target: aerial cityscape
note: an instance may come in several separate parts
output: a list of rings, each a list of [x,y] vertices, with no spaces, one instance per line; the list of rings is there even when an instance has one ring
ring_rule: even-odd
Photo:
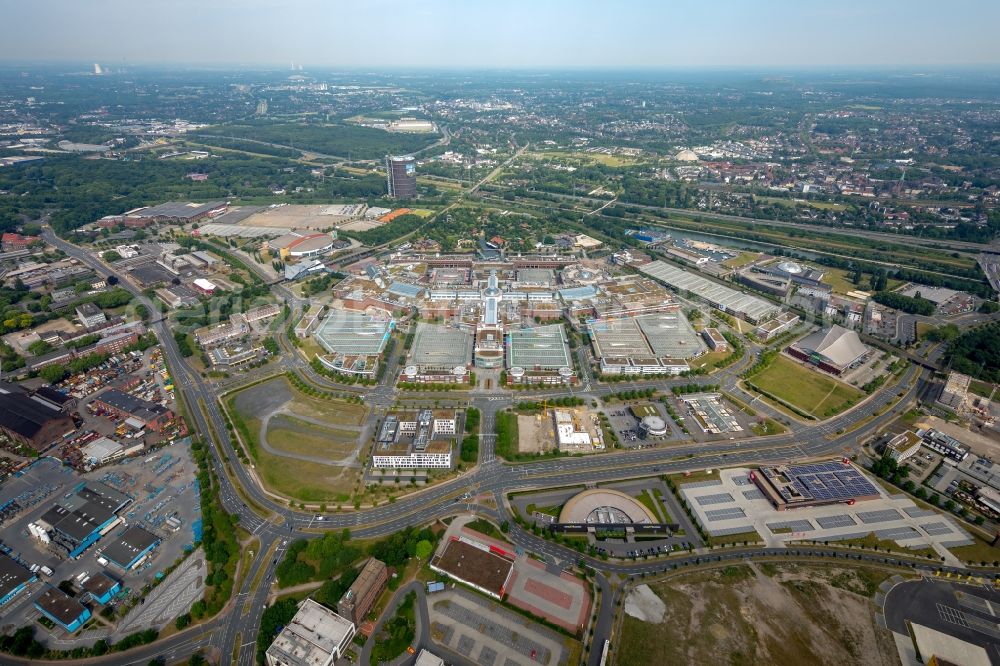
[[[527,666],[714,664],[1000,665],[1000,415],[1000,52],[993,36],[1000,7],[973,1],[943,17],[930,2],[846,3],[837,10],[721,2],[717,15],[686,3],[514,3],[488,8],[457,2],[287,3],[178,2],[177,9],[111,0],[98,13],[63,0],[0,9],[8,27],[0,59],[0,664]]]

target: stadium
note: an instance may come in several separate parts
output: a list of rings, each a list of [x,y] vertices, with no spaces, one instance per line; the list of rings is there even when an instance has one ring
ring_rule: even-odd
[[[857,333],[834,324],[830,329],[814,333],[788,347],[787,352],[793,357],[813,364],[823,370],[838,376],[848,369],[862,361],[869,351],[868,347],[862,343]]]

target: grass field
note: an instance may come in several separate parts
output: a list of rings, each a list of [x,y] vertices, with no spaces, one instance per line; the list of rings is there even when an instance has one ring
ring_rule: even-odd
[[[717,364],[729,357],[731,352],[727,351],[718,351],[714,352],[709,352],[691,360],[690,364],[692,368],[700,368],[704,367],[708,370],[712,370],[716,368]]]
[[[324,400],[307,396],[293,388],[283,376],[255,385],[228,398],[227,402],[233,422],[246,426],[239,429],[253,451],[256,471],[268,489],[299,501],[341,503],[348,501],[358,479],[359,469],[299,460],[270,453],[262,448],[258,439],[263,418],[282,408],[290,413],[276,414],[268,425],[268,443],[276,449],[300,454],[342,457],[352,452],[357,434],[339,429],[335,425],[358,425],[364,420],[365,406],[337,400]],[[331,425],[326,427],[302,420],[294,415],[318,420]]]
[[[266,434],[268,442],[273,448],[292,453],[317,456],[323,456],[336,459],[348,455],[354,450],[358,434],[351,431],[323,427],[286,415],[274,415],[269,422]]]
[[[850,279],[850,272],[846,270],[822,267],[825,274],[822,282],[831,286],[834,293],[845,295],[851,291],[870,291],[870,286],[867,279],[867,274],[860,285],[855,285]],[[903,283],[899,280],[889,279],[887,282],[887,289],[890,290],[897,288]]]
[[[358,479],[359,470],[330,465],[325,465],[272,455],[262,449],[258,454],[257,472],[269,489],[299,501],[337,503],[347,503]]]
[[[756,260],[760,255],[756,253],[746,252],[740,252],[738,256],[724,261],[722,262],[722,266],[733,269],[738,269]]]
[[[757,436],[766,436],[780,434],[786,431],[786,429],[783,425],[767,416],[762,422],[755,423],[750,427]]]
[[[752,377],[750,381],[760,388],[808,413],[819,417],[832,415],[838,413],[863,397],[862,391],[820,373],[807,368],[784,356],[779,355],[768,368]]]

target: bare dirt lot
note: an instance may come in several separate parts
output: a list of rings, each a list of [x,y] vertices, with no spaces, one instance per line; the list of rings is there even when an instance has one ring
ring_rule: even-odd
[[[540,453],[550,451],[555,448],[555,436],[553,423],[551,417],[547,418],[539,415],[518,415],[518,432],[519,436],[518,449],[519,453]]]
[[[288,205],[274,208],[269,208],[254,214],[242,220],[241,224],[248,226],[321,230],[333,227],[349,219],[343,216],[329,214],[330,205]]]
[[[657,618],[650,600],[639,594],[632,604],[626,603],[626,614],[616,662],[623,665],[660,663],[717,664],[820,664],[896,665],[899,659],[890,633],[875,626],[873,596],[879,583],[890,573],[868,568],[824,567],[764,563],[728,567],[674,577],[648,585],[666,607],[658,623],[634,617]]]

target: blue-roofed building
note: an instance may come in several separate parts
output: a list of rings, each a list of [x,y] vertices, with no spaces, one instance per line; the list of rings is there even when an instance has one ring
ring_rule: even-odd
[[[121,583],[102,572],[97,572],[89,577],[82,585],[85,592],[89,593],[94,600],[102,604],[106,604],[113,599],[116,594],[122,589]]]
[[[37,580],[37,576],[7,555],[0,553],[0,606],[4,605],[10,601],[26,588],[32,582]]]
[[[149,554],[161,541],[158,536],[138,526],[131,526],[123,534],[102,550],[102,554],[107,560],[124,570],[129,570],[141,564]]]
[[[53,622],[57,624],[70,633],[77,631],[91,616],[91,611],[77,600],[55,587],[47,586],[43,593],[34,603],[36,609]]]

